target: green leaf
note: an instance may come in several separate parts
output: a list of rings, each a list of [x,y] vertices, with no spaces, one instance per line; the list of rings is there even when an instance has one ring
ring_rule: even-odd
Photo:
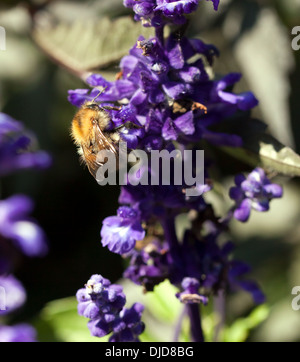
[[[153,31],[143,27],[138,23],[134,22],[129,16],[124,16],[111,21],[108,17],[85,19],[79,18],[70,23],[65,21],[59,21],[52,19],[49,23],[42,20],[36,22],[32,34],[33,38],[36,42],[53,60],[62,65],[77,73],[104,67],[119,60],[123,56],[128,53],[128,50],[135,44],[140,34],[147,38],[153,34]]]
[[[87,326],[88,319],[78,315],[77,308],[77,301],[75,297],[69,297],[49,302],[42,311],[38,319],[33,323],[38,332],[38,340],[42,342],[44,341],[49,342],[55,341],[66,342],[92,342],[107,341],[109,337],[98,338],[92,337]]]
[[[221,147],[221,149],[233,156],[255,167],[255,166],[259,165],[271,171],[288,176],[300,176],[300,156],[289,147],[283,145],[275,138],[265,131],[266,126],[263,122],[249,118],[244,119],[240,118],[233,120],[229,125],[232,134],[238,134],[243,140],[243,147],[239,148],[227,147]]]
[[[131,282],[124,280],[122,283],[127,301],[126,305],[129,306],[136,302],[142,303],[145,307],[142,319],[146,326],[144,333],[141,336],[141,341],[146,342],[172,342],[174,335],[174,331],[178,318],[182,312],[183,306],[176,297],[175,295],[178,290],[167,280],[154,287],[154,292],[143,293],[143,287],[135,285]],[[182,329],[180,337],[180,341],[189,341],[189,323],[187,317],[183,322]]]
[[[243,77],[259,100],[259,107],[254,112],[260,112],[261,116],[267,123],[272,134],[281,142],[290,146],[293,146],[293,135],[291,126],[290,111],[290,75],[295,66],[293,50],[290,43],[290,37],[289,32],[283,24],[276,9],[271,6],[269,7],[257,7],[257,12],[255,19],[247,30],[242,33],[237,25],[235,29],[237,38],[233,53],[235,58],[240,66]],[[225,23],[230,24],[237,18],[246,20],[251,15],[247,14],[247,4],[242,11],[243,6],[235,6],[235,10],[229,12]],[[272,34],[272,38],[277,41],[270,41],[270,34]],[[248,24],[252,21],[248,20]]]
[[[260,306],[256,307],[248,317],[238,319],[230,326],[225,329],[224,333],[223,342],[244,342],[248,336],[250,331],[256,327],[261,323],[266,320],[269,315],[269,309],[265,304]]]

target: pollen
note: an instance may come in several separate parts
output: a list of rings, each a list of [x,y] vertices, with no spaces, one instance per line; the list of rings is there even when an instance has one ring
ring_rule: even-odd
[[[195,101],[192,105],[191,110],[192,108],[192,111],[196,110],[200,110],[199,109],[204,111],[205,114],[207,114],[207,107],[200,103],[196,102]]]

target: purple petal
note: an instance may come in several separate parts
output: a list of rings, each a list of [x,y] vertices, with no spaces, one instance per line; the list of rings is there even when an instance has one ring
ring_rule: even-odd
[[[102,337],[106,335],[111,332],[111,329],[109,324],[97,319],[93,320],[90,320],[88,323],[88,327],[90,331],[92,336],[98,337]]]
[[[201,73],[199,69],[191,66],[192,67],[186,67],[178,72],[177,75],[179,79],[183,82],[189,83],[193,83],[199,81],[200,79]]]
[[[240,286],[242,288],[247,291],[251,293],[254,301],[257,304],[261,304],[265,302],[265,296],[262,292],[258,286],[256,282],[251,281],[247,280],[248,281],[241,281],[238,283]]]
[[[235,183],[237,186],[241,186],[242,182],[245,181],[246,178],[245,177],[243,174],[237,174],[235,177]]]
[[[188,14],[196,10],[198,5],[199,0],[181,0],[177,1],[169,2],[164,2],[163,4],[156,7],[154,11],[161,11],[165,16],[170,17],[177,15]]]
[[[0,112],[0,135],[5,134],[8,132],[16,132],[23,131],[23,125],[19,122],[15,120],[11,117],[7,115],[4,113]]]
[[[165,82],[162,86],[163,89],[168,96],[173,99],[178,99],[178,98],[188,92],[188,85],[183,83],[171,82]]]
[[[169,117],[165,122],[163,127],[162,130],[162,135],[165,140],[176,140],[178,136],[178,132],[175,128],[173,122]]]
[[[167,54],[171,67],[175,69],[182,69],[184,66],[184,58],[180,44],[174,37],[170,37],[167,46],[168,51]]]
[[[88,98],[89,89],[77,89],[75,90],[69,90],[68,93],[68,101],[75,106],[80,107]]]
[[[46,254],[48,250],[45,240],[45,235],[42,229],[34,223],[29,221],[18,221],[13,224],[10,231],[10,236],[14,239],[16,243],[23,252],[25,254],[29,256],[42,256]]]
[[[260,212],[264,212],[269,210],[269,199],[267,198],[261,198],[257,199],[254,199],[252,202],[252,206],[255,210]]]
[[[92,87],[96,87],[98,86],[105,87],[109,85],[109,81],[108,83],[100,74],[96,74],[96,73],[91,75],[86,79],[86,83],[90,85]]]
[[[240,187],[231,187],[229,191],[229,194],[230,198],[236,201],[238,201],[242,199],[244,195],[244,194],[241,189]]]
[[[283,194],[283,190],[281,186],[277,184],[269,184],[264,186],[264,190],[271,196],[274,198],[281,198]]]
[[[234,217],[238,220],[242,222],[246,222],[249,218],[251,210],[251,200],[248,199],[244,199],[241,204],[235,209],[234,213]]]
[[[36,342],[36,333],[35,329],[31,326],[27,324],[18,324],[14,326],[0,326],[0,342]]]
[[[126,206],[120,206],[117,212],[118,216],[123,218],[130,219],[136,219],[138,215],[136,211],[130,207]]]
[[[144,2],[133,5],[133,9],[136,14],[142,17],[144,17],[152,13],[153,10],[155,6],[150,2],[144,1]]]
[[[189,111],[180,116],[174,120],[174,123],[176,126],[180,131],[181,132],[187,135],[192,135],[195,131],[194,121],[193,116],[193,112],[191,111]]]
[[[7,314],[12,312],[23,305],[26,300],[26,292],[22,284],[12,275],[6,276],[0,276],[0,287],[4,289],[5,293],[5,297],[3,301],[3,294],[1,289],[0,292],[0,304],[5,304],[0,306],[0,315]]]
[[[218,9],[218,5],[219,7],[220,0],[206,0],[208,1],[212,1],[213,2],[214,10],[217,11]]]
[[[28,197],[21,195],[16,195],[0,202],[0,233],[5,237],[13,240],[13,241],[27,256],[43,256],[47,251],[47,247],[45,235],[40,227],[32,221],[28,220],[28,215],[32,210],[33,205],[31,201]]]

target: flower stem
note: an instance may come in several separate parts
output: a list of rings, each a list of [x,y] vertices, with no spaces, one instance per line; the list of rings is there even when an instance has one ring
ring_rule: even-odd
[[[214,307],[216,319],[217,320],[214,332],[214,342],[219,342],[220,340],[220,334],[221,334],[225,324],[225,295],[223,290],[220,290],[217,295],[214,299]]]
[[[182,327],[183,320],[187,312],[187,308],[186,305],[184,305],[182,311],[179,316],[178,321],[176,325],[175,330],[173,341],[176,342],[178,342],[180,334]]]
[[[162,222],[164,230],[165,239],[168,243],[170,250],[170,254],[172,257],[174,265],[179,268],[182,264],[181,251],[180,247],[176,233],[175,224],[175,219],[174,215],[170,215],[165,217],[163,222]],[[185,309],[184,313],[188,312],[187,313],[190,319],[191,329],[191,337],[192,341],[197,342],[204,342],[204,338],[202,330],[200,311],[199,304],[188,304]],[[174,335],[177,336],[177,334]]]
[[[181,264],[182,266],[181,252],[180,247],[177,236],[175,226],[175,217],[172,215],[168,216],[166,216],[163,221],[162,224],[164,231],[165,239],[168,243],[170,252],[170,254],[176,267],[180,267]]]
[[[159,27],[155,28],[155,34],[156,38],[158,41],[161,47],[164,47],[164,26]]]
[[[203,334],[201,321],[200,308],[198,304],[194,303],[195,304],[189,304],[187,305],[188,313],[190,319],[191,331],[191,340],[194,342],[204,342],[204,336]]]

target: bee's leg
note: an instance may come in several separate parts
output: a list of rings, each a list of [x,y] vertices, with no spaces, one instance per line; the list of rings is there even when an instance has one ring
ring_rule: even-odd
[[[128,121],[126,123],[125,121],[124,127],[128,129],[139,128],[143,128],[143,126],[135,124],[135,123]]]
[[[121,110],[122,107],[120,105],[119,107],[113,106],[102,106],[101,108],[105,109],[106,110],[114,110],[118,111]]]
[[[123,124],[119,126],[114,128],[112,131],[116,131],[121,129],[125,127],[125,125]]]
[[[112,131],[116,131],[121,129],[124,128],[129,129],[138,128],[142,128],[142,126],[137,125],[132,122],[128,121],[123,124],[113,129]]]

